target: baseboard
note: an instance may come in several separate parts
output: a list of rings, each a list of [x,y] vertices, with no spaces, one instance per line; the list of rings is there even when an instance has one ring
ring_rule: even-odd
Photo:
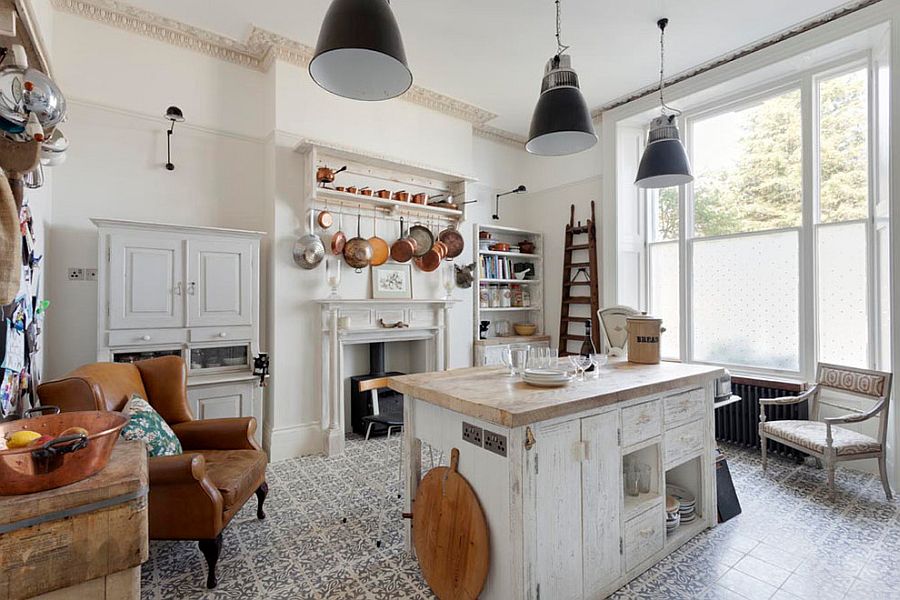
[[[294,426],[273,429],[265,428],[263,435],[263,444],[271,462],[278,461],[299,456],[322,453],[322,432],[319,422],[313,422]]]

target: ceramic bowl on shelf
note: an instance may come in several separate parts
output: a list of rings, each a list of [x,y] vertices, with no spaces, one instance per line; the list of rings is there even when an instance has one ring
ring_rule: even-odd
[[[500,242],[502,243],[496,243],[490,246],[490,250],[494,251],[503,252],[510,252],[510,244]]]
[[[517,335],[524,336],[530,336],[535,334],[537,328],[535,324],[531,323],[514,323],[514,329]]]

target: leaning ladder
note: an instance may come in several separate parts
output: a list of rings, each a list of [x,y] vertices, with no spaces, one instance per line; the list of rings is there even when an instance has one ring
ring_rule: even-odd
[[[591,214],[585,226],[579,221],[575,224],[575,205],[571,206],[569,223],[566,227],[562,279],[562,294],[559,335],[559,355],[565,356],[571,353],[569,343],[577,342],[579,346],[585,340],[584,325],[587,321],[591,320],[591,335],[596,348],[600,349],[600,333],[597,315],[599,308],[599,280],[597,260],[595,207],[595,203],[591,200]],[[587,316],[573,314],[571,308],[576,305],[589,306],[591,310]],[[587,254],[587,260],[574,258],[575,253]],[[577,334],[570,332],[570,328],[573,324],[578,326]],[[573,294],[573,288],[577,290],[577,294]],[[583,309],[575,312],[584,313]]]

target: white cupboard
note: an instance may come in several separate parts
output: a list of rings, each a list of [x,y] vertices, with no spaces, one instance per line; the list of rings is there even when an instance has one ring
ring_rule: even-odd
[[[101,219],[93,219],[99,234],[98,304],[98,361],[126,362],[167,355],[181,356],[188,366],[188,399],[195,418],[254,416],[258,422],[257,436],[262,432],[262,401],[257,379],[252,375],[253,357],[259,353],[259,247],[262,234],[258,232]]]

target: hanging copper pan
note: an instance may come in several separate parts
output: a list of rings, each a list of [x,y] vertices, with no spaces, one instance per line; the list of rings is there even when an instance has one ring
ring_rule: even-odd
[[[427,272],[435,271],[439,267],[447,247],[441,242],[435,240],[428,251],[420,257],[415,258],[416,264],[420,270]],[[429,229],[429,235],[434,239]]]
[[[326,201],[324,210],[320,211],[317,217],[317,221],[321,229],[329,229],[334,223],[333,214],[328,210],[327,199]]]
[[[373,250],[370,262],[370,266],[379,266],[385,263],[389,257],[390,251],[389,247],[386,241],[377,235],[377,208],[373,208],[373,235],[368,240]]]
[[[409,228],[407,235],[416,241],[416,249],[414,253],[414,257],[420,257],[425,255],[432,247],[434,243],[434,237],[431,231],[426,227],[420,223],[417,222],[416,224]]]
[[[445,258],[452,259],[457,257],[464,251],[464,239],[460,232],[456,229],[454,225],[450,225],[439,233],[438,239],[446,245],[448,252]]]
[[[346,235],[342,230],[343,228],[343,211],[340,212],[340,225],[339,229],[332,237],[330,247],[333,255],[341,255],[347,240]]]
[[[373,254],[373,250],[369,241],[361,237],[360,232],[360,224],[361,216],[358,211],[357,236],[347,241],[343,249],[343,253],[346,263],[357,272],[368,266]]]
[[[404,220],[402,216],[400,218],[400,237],[392,244],[390,253],[393,260],[400,263],[408,262],[414,255],[416,248],[416,241],[405,234],[404,227]]]

